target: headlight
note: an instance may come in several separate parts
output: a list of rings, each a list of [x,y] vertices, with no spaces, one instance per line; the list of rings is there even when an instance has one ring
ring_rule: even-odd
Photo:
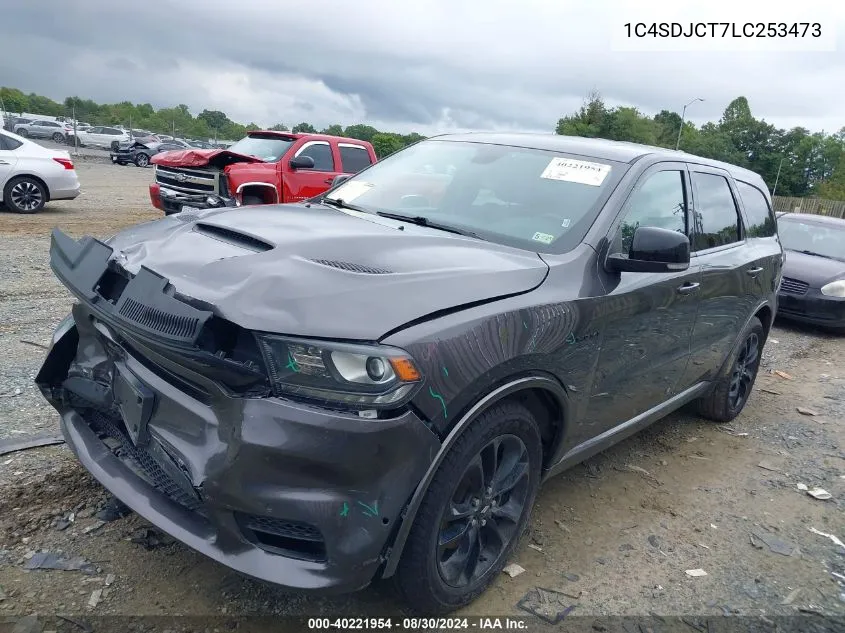
[[[837,280],[827,284],[821,288],[821,293],[824,295],[834,297],[845,297],[845,280]]]
[[[407,402],[422,377],[413,360],[405,351],[393,347],[357,345],[307,340],[260,334],[257,337],[268,367],[274,391],[279,396],[295,396],[356,407],[377,408],[395,407]]]

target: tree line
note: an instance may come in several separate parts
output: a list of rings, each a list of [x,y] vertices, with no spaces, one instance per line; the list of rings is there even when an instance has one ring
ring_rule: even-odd
[[[559,119],[556,129],[557,134],[601,138],[640,143],[668,148],[675,148],[680,130],[680,150],[741,166],[759,173],[772,191],[781,196],[813,196],[845,201],[845,127],[832,134],[812,133],[805,128],[780,129],[762,119],[754,118],[746,97],[738,97],[728,105],[719,121],[705,123],[700,128],[689,122],[683,122],[680,114],[665,109],[650,117],[631,107],[608,107],[596,91],[586,97],[579,111]]]
[[[632,107],[608,107],[597,92],[590,93],[578,111],[559,119],[555,130],[557,134],[610,139],[674,148],[680,131],[680,150],[746,167],[760,174],[774,193],[786,196],[814,196],[845,201],[845,126],[836,133],[812,132],[805,128],[780,129],[762,119],[755,119],[745,96],[736,98],[726,108],[720,120],[697,127],[676,112],[664,110],[651,117]],[[255,123],[243,124],[232,121],[223,111],[205,109],[194,117],[186,104],[156,109],[150,103],[136,104],[126,101],[113,104],[99,104],[89,99],[69,96],[61,103],[34,93],[26,94],[15,88],[1,87],[0,96],[6,111],[69,117],[75,113],[77,120],[99,125],[119,125],[189,138],[238,140],[251,130],[260,129]],[[371,142],[380,159],[424,138],[418,133],[402,134],[378,130],[366,124],[343,126],[335,123],[319,130],[307,121],[291,126],[290,131],[332,134]],[[277,123],[269,129],[288,131],[286,124]]]
[[[130,128],[194,139],[240,140],[250,130],[261,129],[255,123],[243,124],[232,121],[223,111],[203,109],[197,116],[193,116],[186,104],[156,109],[150,103],[134,104],[128,101],[111,104],[99,104],[91,100],[74,96],[68,97],[61,103],[34,93],[26,94],[16,88],[0,87],[0,99],[7,112],[63,117],[75,116],[76,120],[96,125],[122,126]],[[301,122],[289,128],[281,122],[268,128],[279,131],[322,133],[358,139],[372,143],[378,157],[382,158],[425,137],[416,133],[404,134],[380,131],[370,125],[360,124],[345,126],[334,124],[319,130],[309,123]]]

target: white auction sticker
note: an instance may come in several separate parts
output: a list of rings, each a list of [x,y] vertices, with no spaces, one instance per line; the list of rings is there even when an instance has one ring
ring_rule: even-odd
[[[337,189],[331,193],[329,197],[333,199],[339,199],[345,202],[350,202],[367,192],[375,186],[371,183],[352,180],[343,184]]]
[[[545,244],[549,244],[554,241],[555,237],[554,235],[538,232],[536,232],[533,237],[533,240],[541,242]]]
[[[594,186],[600,186],[610,172],[612,166],[604,164],[565,158],[556,157],[552,159],[541,175],[541,178],[570,182]]]

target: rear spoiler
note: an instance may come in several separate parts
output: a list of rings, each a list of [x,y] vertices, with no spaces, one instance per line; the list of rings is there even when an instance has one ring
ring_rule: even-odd
[[[114,302],[105,299],[98,291],[98,287],[105,274],[109,272],[113,249],[90,235],[77,241],[57,229],[51,232],[50,267],[61,282],[104,321],[119,329],[129,330],[139,335],[172,345],[182,347],[195,346],[204,325],[213,314],[209,311],[200,310],[181,301],[173,296],[173,288],[167,279],[143,266],[136,275],[131,278]]]

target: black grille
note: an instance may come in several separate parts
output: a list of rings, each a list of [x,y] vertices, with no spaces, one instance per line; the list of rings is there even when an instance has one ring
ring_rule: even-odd
[[[279,519],[271,517],[239,513],[235,513],[236,518],[241,525],[249,529],[297,539],[320,541],[322,537],[316,527],[306,523],[294,521]]]
[[[351,272],[370,274],[391,274],[392,271],[384,269],[346,262],[320,259],[312,259],[313,262],[324,266],[331,267]]]
[[[190,494],[171,477],[167,473],[145,449],[134,446],[128,437],[111,418],[97,411],[93,411],[85,416],[94,430],[119,442],[119,445],[111,449],[116,456],[124,460],[129,460],[136,469],[141,471],[148,482],[175,502],[192,511],[198,510],[201,506],[201,502],[198,497]]]
[[[781,282],[780,291],[787,294],[799,295],[803,295],[807,293],[810,284],[791,278],[783,277]]]
[[[129,297],[120,308],[120,315],[132,321],[149,329],[171,336],[185,338],[193,335],[198,325],[198,319],[185,316],[172,314],[143,304]]]

